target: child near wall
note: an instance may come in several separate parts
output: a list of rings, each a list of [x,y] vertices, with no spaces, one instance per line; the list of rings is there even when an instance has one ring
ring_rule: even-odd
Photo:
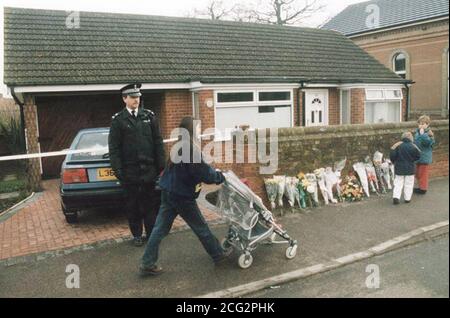
[[[393,195],[393,204],[399,204],[402,192],[403,190],[405,203],[410,203],[413,192],[415,168],[415,162],[421,157],[421,152],[417,146],[413,142],[413,136],[411,132],[406,132],[402,134],[401,141],[392,146],[390,154],[390,159],[394,164],[395,173]]]

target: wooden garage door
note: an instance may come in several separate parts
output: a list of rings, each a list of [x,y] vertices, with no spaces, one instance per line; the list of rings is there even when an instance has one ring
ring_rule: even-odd
[[[93,95],[91,96],[46,97],[38,97],[36,101],[38,111],[39,129],[41,152],[57,151],[68,148],[78,131],[85,128],[109,127],[111,120],[111,116],[122,108],[120,97],[109,95]],[[49,157],[42,159],[43,175],[44,178],[58,177],[60,173],[61,164],[65,157]]]

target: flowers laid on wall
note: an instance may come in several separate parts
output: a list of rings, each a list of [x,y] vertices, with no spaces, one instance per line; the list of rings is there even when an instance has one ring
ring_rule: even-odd
[[[370,197],[370,192],[380,194],[392,189],[393,171],[393,165],[388,159],[384,159],[382,153],[377,151],[374,155],[372,160],[369,156],[365,158],[365,162],[359,162],[355,163],[350,167],[354,168],[343,179],[342,174],[347,162],[346,158],[334,163],[333,167],[320,168],[315,169],[313,173],[305,173],[301,172],[295,177],[280,175],[264,180],[267,193],[272,209],[279,207],[283,207],[283,196],[286,197],[290,207],[294,207],[297,203],[302,210],[308,207],[316,207],[320,205],[319,195],[324,204],[343,202],[343,201],[350,202],[359,201],[365,197]]]

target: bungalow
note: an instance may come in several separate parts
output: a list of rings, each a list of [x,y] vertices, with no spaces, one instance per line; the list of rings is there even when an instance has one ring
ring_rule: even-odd
[[[184,115],[192,115],[202,120],[202,129],[215,127],[220,130],[243,125],[258,128],[397,122],[406,120],[409,81],[402,78],[376,60],[344,36],[334,31],[306,28],[168,17],[103,13],[54,11],[32,9],[4,8],[5,83],[23,108],[29,152],[48,152],[67,148],[78,129],[110,125],[111,115],[124,107],[118,89],[129,82],[141,82],[145,107],[155,111],[160,120],[163,133],[166,138]],[[53,157],[34,162],[31,169],[36,179],[58,175],[62,159]]]

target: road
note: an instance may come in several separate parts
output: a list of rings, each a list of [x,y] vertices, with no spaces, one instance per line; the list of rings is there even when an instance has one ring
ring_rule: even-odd
[[[376,257],[322,274],[281,286],[276,286],[248,296],[256,298],[275,298],[346,297],[366,298],[408,298],[449,297],[449,237],[445,235],[430,241],[423,242]],[[377,268],[379,272],[379,286],[372,275],[376,274]],[[366,287],[366,282],[368,282],[371,288]]]

